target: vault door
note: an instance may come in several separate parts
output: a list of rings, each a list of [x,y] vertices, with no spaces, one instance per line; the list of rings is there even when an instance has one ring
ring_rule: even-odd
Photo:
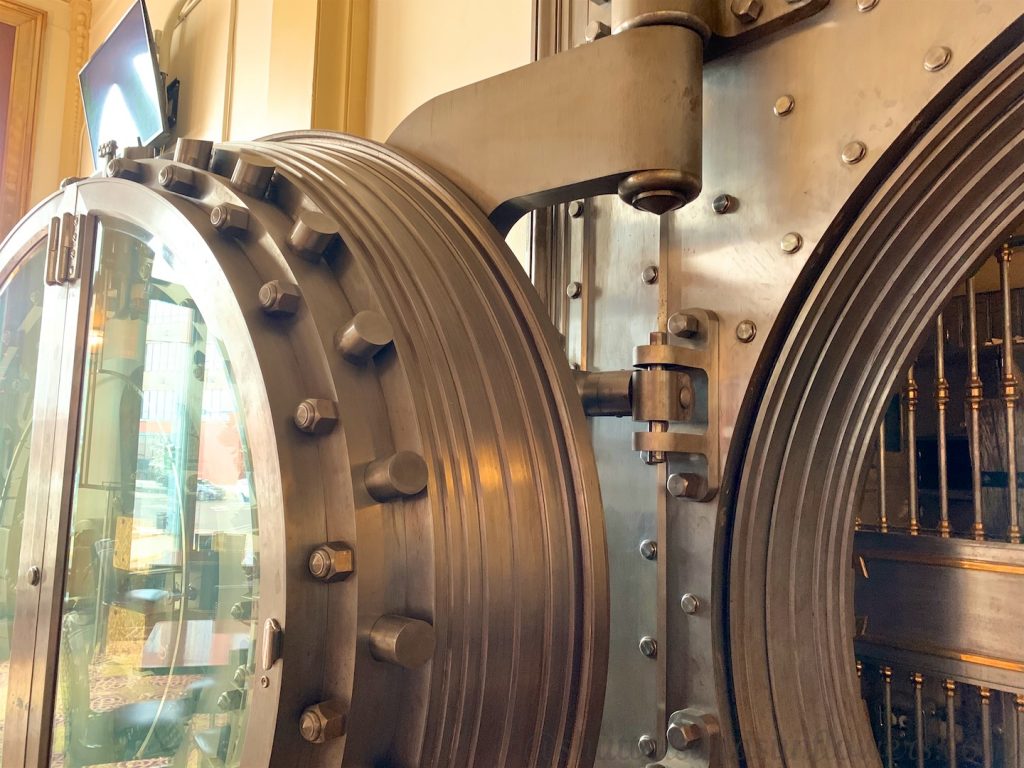
[[[1024,282],[1017,240],[1010,240],[965,283],[937,316],[918,356],[907,369],[879,427],[855,536],[857,571],[856,593],[858,672],[885,766],[1018,766],[1023,765],[1024,659],[1019,640],[1024,590],[1024,551],[1021,547],[1020,452],[1024,447],[1020,409],[1021,365],[1024,361],[1021,304]]]

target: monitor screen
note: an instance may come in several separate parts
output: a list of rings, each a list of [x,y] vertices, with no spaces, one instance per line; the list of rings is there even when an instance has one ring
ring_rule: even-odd
[[[99,147],[105,143],[116,140],[118,147],[142,145],[149,146],[164,138],[168,132],[163,81],[159,71],[155,47],[144,0],[137,0],[79,74],[94,161],[99,168]]]

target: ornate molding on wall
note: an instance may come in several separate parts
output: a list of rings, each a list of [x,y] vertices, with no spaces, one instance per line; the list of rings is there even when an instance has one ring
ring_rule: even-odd
[[[78,175],[81,170],[84,118],[78,73],[84,65],[89,55],[89,44],[92,13],[92,0],[70,0],[69,52],[64,102],[64,126],[61,141],[59,169],[62,177]]]

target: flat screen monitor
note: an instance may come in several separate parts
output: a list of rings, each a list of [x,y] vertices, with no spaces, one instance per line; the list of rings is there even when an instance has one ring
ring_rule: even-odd
[[[107,142],[116,141],[118,146],[154,146],[168,135],[165,90],[157,59],[156,48],[144,0],[136,0],[112,32],[91,58],[79,74],[86,118],[94,162],[100,167],[99,147]]]

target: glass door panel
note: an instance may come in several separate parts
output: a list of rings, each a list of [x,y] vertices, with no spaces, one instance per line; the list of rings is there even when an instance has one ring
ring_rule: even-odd
[[[39,243],[14,269],[0,289],[0,694],[5,705],[0,711],[0,758],[3,752],[2,736],[10,676],[11,646],[14,631],[16,588],[21,572],[21,557],[29,476],[28,468],[33,429],[33,407],[42,323],[46,252],[45,243]]]
[[[259,573],[257,516],[248,448],[230,363],[218,333],[196,306],[187,285],[203,276],[182,274],[172,253],[151,235],[121,222],[101,218],[97,226],[87,354],[83,375],[62,615],[50,765],[71,768],[83,766],[238,766],[253,675]]]

